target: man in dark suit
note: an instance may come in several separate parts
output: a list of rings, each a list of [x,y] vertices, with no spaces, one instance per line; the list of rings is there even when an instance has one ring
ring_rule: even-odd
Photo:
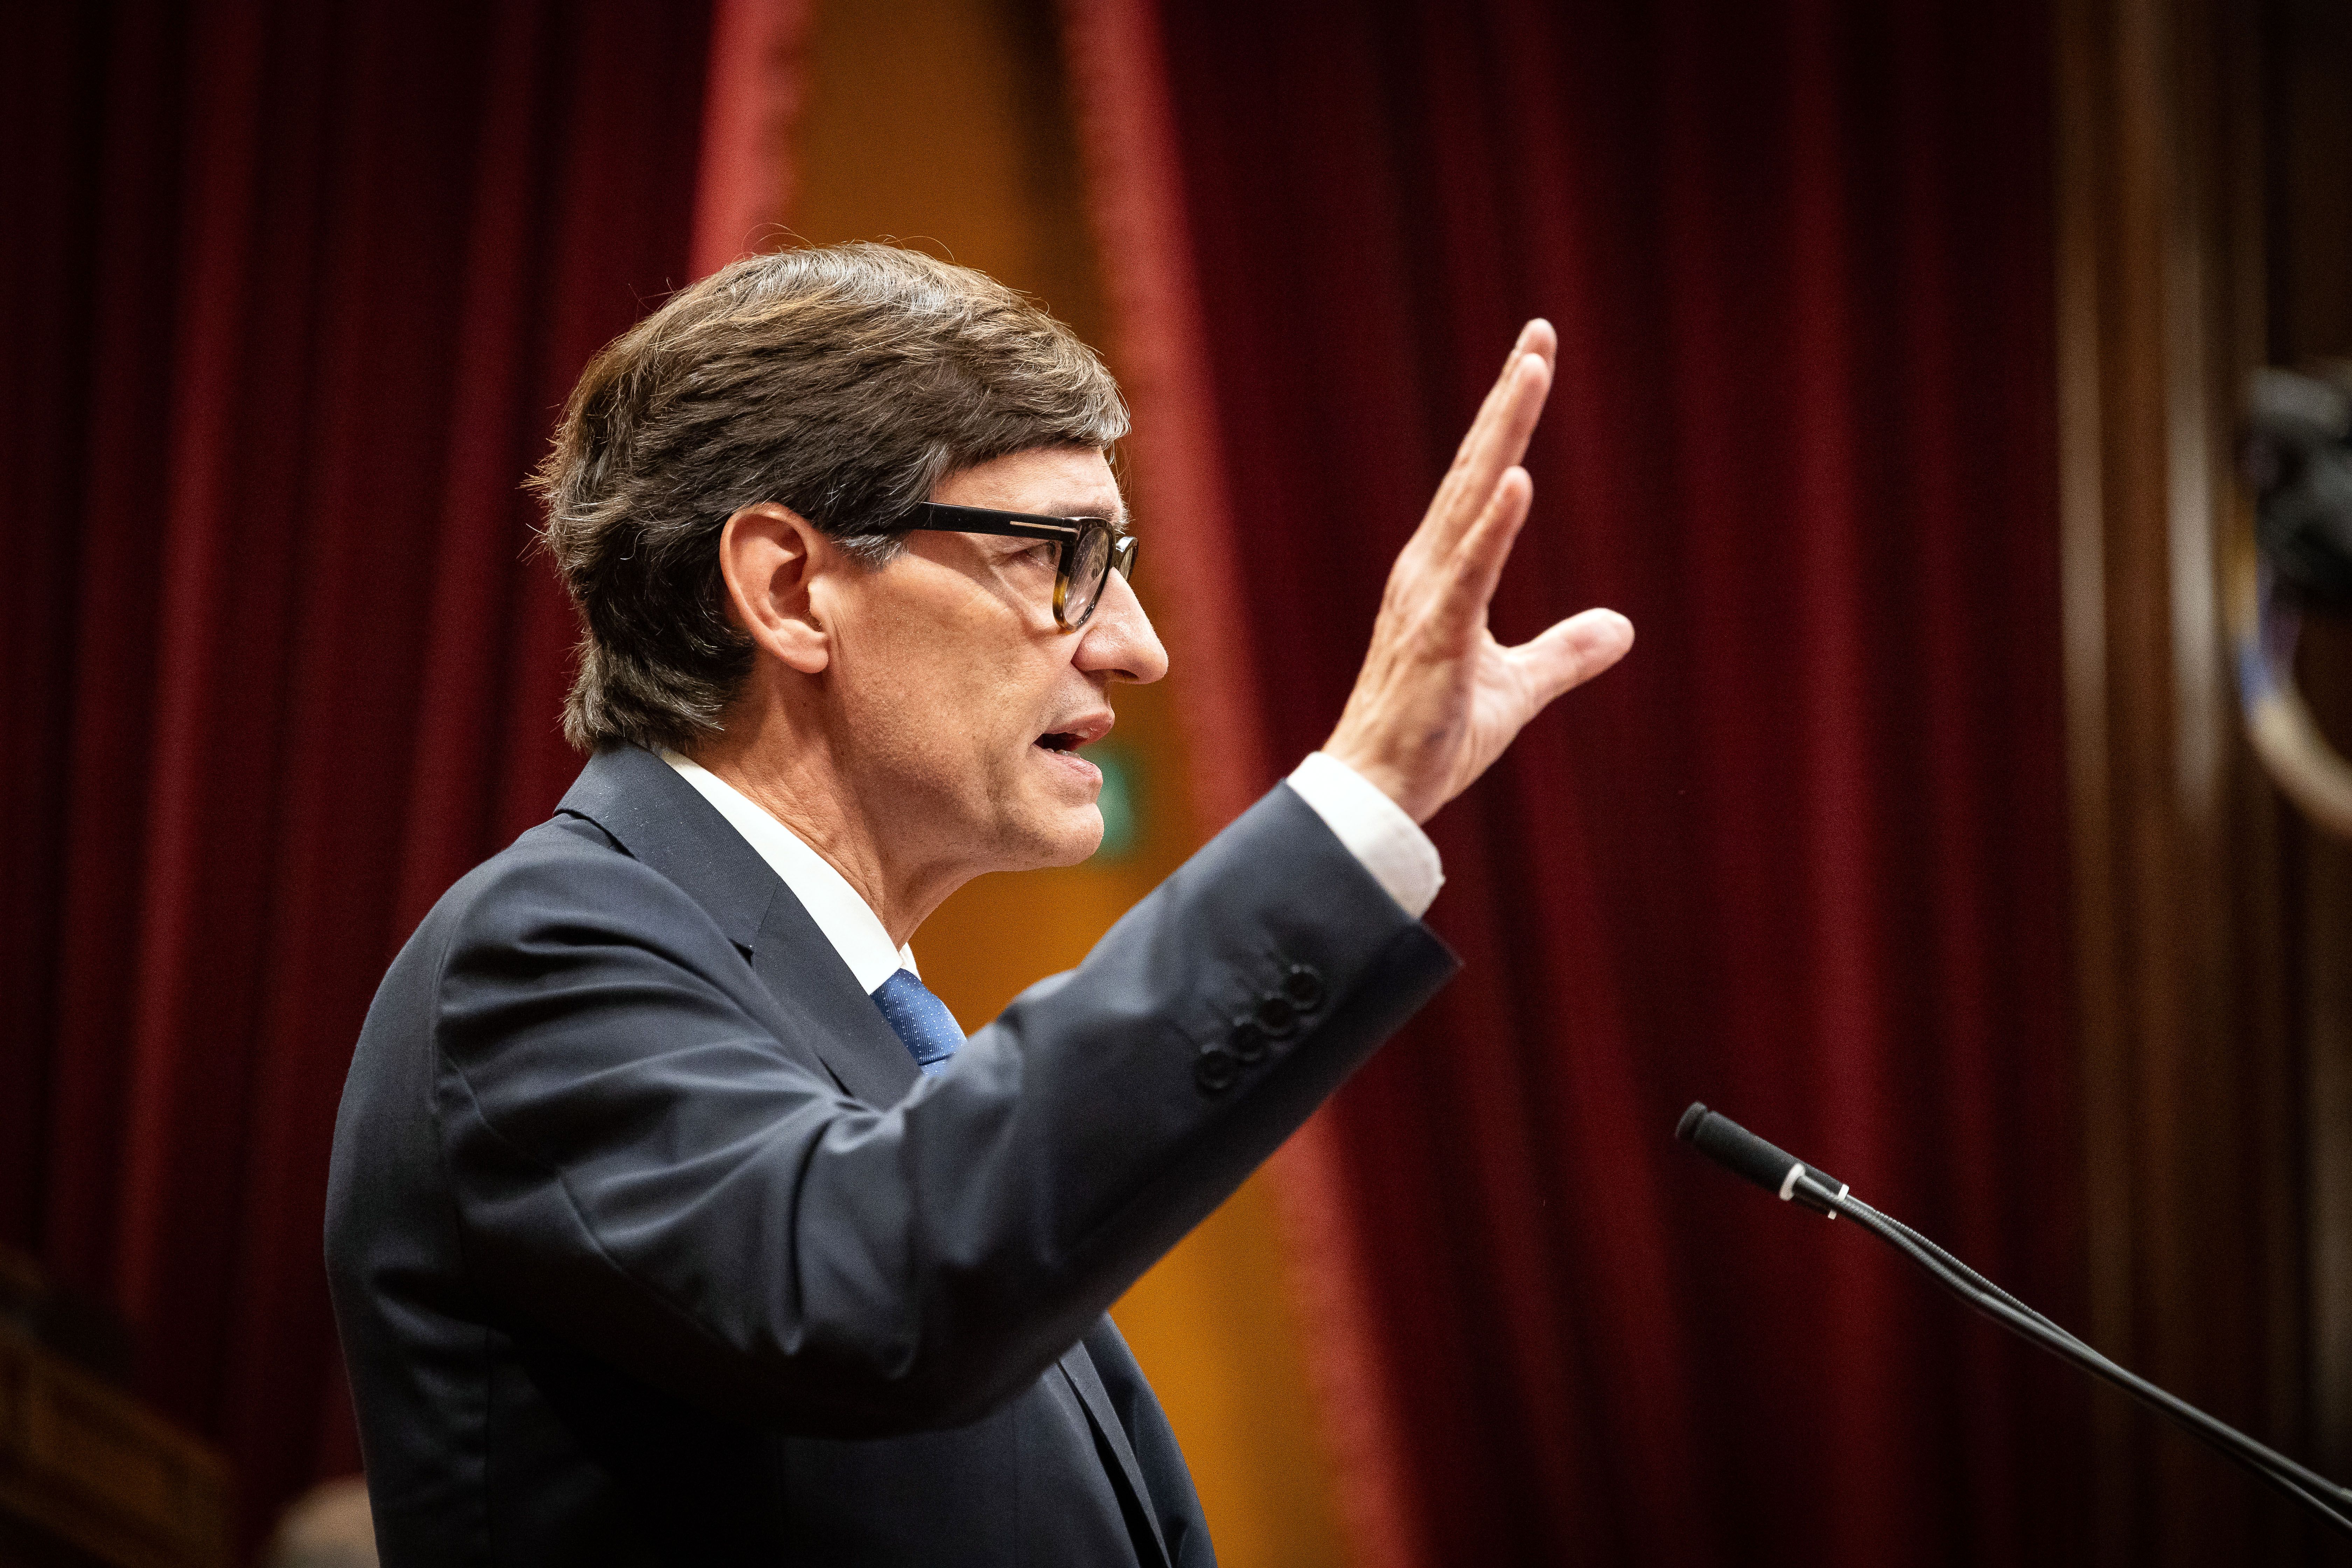
[[[905,252],[860,246],[746,260],[683,292],[591,364],[541,474],[552,552],[586,626],[566,729],[593,757],[553,818],[465,878],[437,904],[389,971],[359,1042],[336,1133],[327,1252],[386,1563],[1200,1563],[1214,1559],[1173,1435],[1104,1309],[1275,1148],[1453,969],[1420,919],[1440,878],[1420,823],[1472,781],[1549,699],[1614,662],[1632,637],[1622,616],[1590,611],[1512,650],[1487,636],[1484,609],[1529,499],[1519,458],[1549,382],[1549,329],[1529,326],[1394,573],[1360,683],[1328,745],[1120,921],[1078,970],[1035,986],[969,1042],[919,981],[905,942],[940,900],[979,872],[1080,860],[1099,841],[1098,774],[1076,752],[1110,728],[1112,686],[1160,678],[1167,659],[1126,582],[1135,551],[1106,454],[1126,418],[1109,378],[1063,328],[979,275]]]

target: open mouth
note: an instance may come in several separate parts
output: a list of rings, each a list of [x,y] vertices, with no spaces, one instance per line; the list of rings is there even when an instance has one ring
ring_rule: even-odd
[[[1076,715],[1068,728],[1045,731],[1035,738],[1032,744],[1049,752],[1080,761],[1076,755],[1079,748],[1102,739],[1113,726],[1113,717],[1107,710]]]

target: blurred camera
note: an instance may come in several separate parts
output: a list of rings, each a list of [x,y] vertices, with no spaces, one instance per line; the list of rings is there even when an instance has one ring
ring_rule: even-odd
[[[2247,425],[2241,449],[2242,472],[2256,494],[2256,543],[2277,584],[2305,608],[2352,610],[2352,364],[2336,363],[2309,374],[2273,368],[2257,371],[2249,381]]]

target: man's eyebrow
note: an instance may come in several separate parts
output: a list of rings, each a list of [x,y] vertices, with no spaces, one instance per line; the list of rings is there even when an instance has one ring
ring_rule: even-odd
[[[1129,519],[1123,499],[1108,511],[1092,501],[1060,504],[1044,509],[1038,515],[1064,518],[1085,518],[1108,521],[1118,533],[1129,531]]]

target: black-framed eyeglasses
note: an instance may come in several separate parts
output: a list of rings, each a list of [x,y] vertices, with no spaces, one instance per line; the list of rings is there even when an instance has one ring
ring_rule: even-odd
[[[1054,542],[1059,545],[1053,607],[1057,624],[1066,632],[1082,628],[1097,608],[1111,570],[1131,581],[1138,552],[1138,539],[1102,519],[1047,517],[987,509],[925,502],[913,508],[908,531],[952,531],[1031,539]]]

